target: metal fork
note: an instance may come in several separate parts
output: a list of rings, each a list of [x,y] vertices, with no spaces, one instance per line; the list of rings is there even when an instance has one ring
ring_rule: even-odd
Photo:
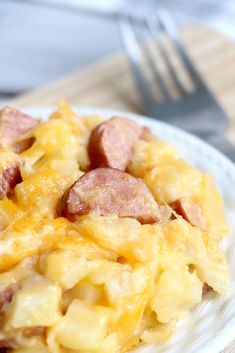
[[[165,10],[161,10],[156,14],[144,15],[140,21],[126,16],[122,16],[117,18],[124,45],[143,103],[147,115],[172,124],[184,129],[206,140],[217,147],[235,161],[235,147],[227,140],[223,136],[224,131],[228,126],[229,120],[205,84],[194,66],[183,45],[178,34],[178,31],[170,15]],[[195,89],[189,92],[180,81],[167,50],[162,39],[162,34],[170,40],[190,77]],[[162,74],[150,48],[149,43],[151,39],[159,51],[167,67],[176,88],[180,95],[180,99],[176,100],[172,99]],[[140,52],[142,52],[161,91],[164,97],[164,102],[158,102],[151,90],[150,85],[145,75],[141,58]]]

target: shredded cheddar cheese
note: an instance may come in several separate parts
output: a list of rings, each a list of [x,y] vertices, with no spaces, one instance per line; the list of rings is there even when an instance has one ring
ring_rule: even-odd
[[[0,331],[0,342],[7,343],[11,353],[121,353],[140,343],[162,343],[174,333],[177,321],[186,317],[197,303],[201,302],[204,283],[221,295],[229,290],[229,279],[226,261],[220,246],[221,239],[227,234],[228,229],[223,210],[223,203],[211,176],[202,173],[183,160],[171,144],[157,139],[148,141],[139,140],[135,142],[131,159],[128,165],[128,173],[144,180],[159,205],[169,204],[182,197],[191,197],[200,205],[205,221],[205,230],[194,226],[180,216],[155,224],[140,224],[136,219],[90,214],[80,217],[74,223],[56,214],[57,205],[65,192],[90,167],[87,147],[91,130],[104,119],[97,117],[78,117],[63,101],[56,112],[52,114],[48,121],[40,123],[26,136],[35,138],[34,144],[19,155],[7,149],[0,151],[0,167],[10,161],[21,161],[22,182],[15,187],[13,197],[0,200],[0,305],[2,293],[12,290],[12,299],[4,304],[0,309],[4,318]]]

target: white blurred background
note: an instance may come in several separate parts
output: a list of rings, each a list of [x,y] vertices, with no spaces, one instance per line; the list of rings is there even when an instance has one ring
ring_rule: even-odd
[[[0,66],[0,100],[13,96],[37,87],[68,73],[90,64],[106,56],[121,50],[121,44],[115,19],[115,12],[127,12],[134,16],[139,16],[144,8],[146,12],[150,6],[166,6],[172,13],[179,26],[201,24],[206,25],[235,41],[235,0],[229,0],[224,1],[212,0],[94,0],[0,0],[0,41],[1,45]]]

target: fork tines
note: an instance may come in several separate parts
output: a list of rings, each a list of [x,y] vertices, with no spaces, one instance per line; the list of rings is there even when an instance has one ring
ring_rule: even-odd
[[[149,83],[154,80],[158,87],[158,93],[156,98],[172,98],[183,97],[191,92],[194,88],[207,89],[194,67],[185,50],[178,35],[178,32],[172,20],[166,11],[162,10],[157,13],[144,14],[141,20],[129,17],[120,17],[118,20],[126,52],[128,56],[136,77],[141,94],[146,96],[146,91],[148,95],[148,100],[156,100],[153,92],[154,85]],[[178,69],[181,65],[180,76]]]

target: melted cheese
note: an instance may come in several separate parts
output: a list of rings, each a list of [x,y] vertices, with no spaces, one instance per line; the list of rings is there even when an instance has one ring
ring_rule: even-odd
[[[104,217],[93,215],[84,216],[72,224],[66,218],[56,218],[56,208],[64,192],[82,175],[89,165],[87,146],[91,130],[104,119],[99,117],[79,118],[63,101],[57,112],[53,113],[49,120],[37,126],[33,131],[35,142],[32,147],[18,156],[9,151],[0,151],[0,169],[19,159],[24,161],[21,166],[23,181],[15,187],[13,198],[0,200],[0,292],[8,298],[1,309],[5,319],[0,334],[0,339],[16,347],[11,353],[33,352],[58,353],[111,353],[124,352],[140,342],[152,343],[163,342],[173,334],[177,321],[185,317],[202,298],[202,287],[205,282],[217,292],[223,294],[230,288],[226,261],[220,249],[220,239],[227,234],[227,224],[224,216],[222,200],[210,176],[205,175],[182,160],[171,144],[158,140],[136,142],[128,169],[131,174],[143,179],[159,203],[169,203],[185,196],[196,199],[202,210],[207,225],[204,231],[191,226],[188,222],[181,218],[154,225],[142,225],[136,220],[114,216]],[[9,299],[9,291],[14,287],[13,300]],[[28,328],[32,329],[31,337],[25,336]]]

